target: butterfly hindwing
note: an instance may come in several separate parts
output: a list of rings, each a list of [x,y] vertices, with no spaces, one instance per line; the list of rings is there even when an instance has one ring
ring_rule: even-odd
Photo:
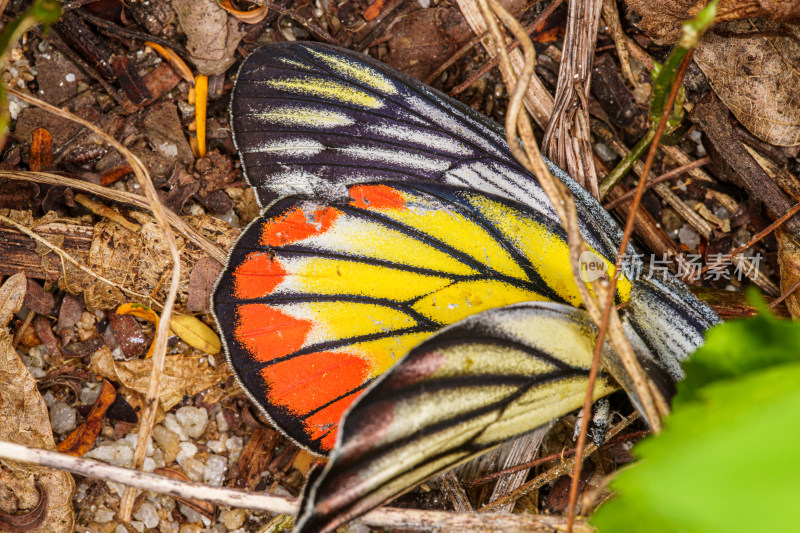
[[[410,350],[440,328],[482,311],[520,302],[541,300],[577,305],[580,300],[569,271],[568,252],[562,229],[530,207],[478,191],[441,185],[389,184],[354,184],[348,187],[349,203],[331,203],[299,197],[287,198],[276,202],[242,234],[229,260],[229,275],[222,278],[214,295],[214,305],[233,368],[252,397],[291,438],[318,453],[326,453],[333,445],[340,416],[362,390]],[[617,294],[619,304],[627,300],[631,286],[623,278]]]
[[[297,533],[324,533],[389,500],[417,483],[470,459],[492,447],[540,427],[579,407],[583,402],[597,332],[585,312],[560,304],[539,302],[520,304],[476,314],[431,336],[372,385],[353,405],[343,420],[339,441],[323,473],[307,488]],[[611,393],[617,386],[602,374],[594,388],[595,398]]]

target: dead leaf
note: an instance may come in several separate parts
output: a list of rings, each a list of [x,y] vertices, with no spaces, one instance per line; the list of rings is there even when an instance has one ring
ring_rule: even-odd
[[[773,219],[779,218],[793,206],[784,193],[742,145],[730,127],[728,110],[713,93],[709,93],[695,105],[690,118],[704,133],[703,144],[715,166],[720,169],[733,181],[748,192],[750,196],[764,202],[768,213]],[[784,228],[796,235],[800,236],[800,216],[795,216],[784,223]]]
[[[187,43],[186,48],[190,55],[193,63],[202,74],[208,75],[223,74],[236,60],[235,50],[245,33],[239,30],[239,21],[235,18],[228,16],[225,10],[221,8],[216,0],[173,0],[172,7],[178,16],[180,24],[187,36]]]
[[[91,449],[101,431],[105,414],[109,407],[114,403],[117,394],[115,389],[108,380],[103,380],[100,392],[93,405],[85,421],[72,431],[57,447],[60,452],[79,457],[83,456],[87,452]]]
[[[780,267],[780,286],[782,294],[789,290],[792,286],[800,280],[800,245],[797,240],[793,238],[784,231],[778,230],[776,234],[779,246],[778,259]],[[800,318],[800,290],[796,290],[784,300],[791,316],[795,319]]]
[[[208,257],[204,257],[197,262],[190,273],[187,302],[187,309],[191,312],[199,312],[208,313],[210,310],[210,297],[222,267],[218,262]]]
[[[642,18],[638,25],[650,35],[657,44],[663,45],[675,43],[681,36],[683,22],[693,17],[707,4],[707,0],[626,0],[627,5]],[[800,3],[793,0],[720,0],[717,9],[717,15],[715,19],[717,23],[757,17],[768,18],[778,22],[800,22]]]
[[[36,382],[12,346],[12,337],[7,334],[0,334],[0,381],[3,385],[0,389],[0,439],[31,447],[52,450],[56,448],[45,403],[37,389]],[[34,510],[41,501],[39,497],[31,498],[38,493],[37,483],[42,488],[45,495],[44,506],[44,518],[38,526],[25,531],[41,533],[72,533],[74,525],[72,498],[75,486],[73,478],[69,473],[33,465],[19,464],[8,461],[9,468],[0,465],[0,479],[3,484],[12,488],[17,501],[13,504],[19,511]]]
[[[15,313],[21,308],[26,294],[26,288],[27,284],[25,275],[22,273],[11,275],[0,287],[0,328],[6,327],[10,322]]]
[[[800,86],[800,27],[766,21],[748,21],[730,22],[707,33],[694,55],[694,59],[708,79],[715,92],[741,123],[746,128],[757,137],[768,143],[780,146],[792,146],[800,144],[800,107],[797,102]]]
[[[170,324],[170,329],[185,342],[194,348],[213,355],[219,353],[221,346],[220,340],[216,333],[208,326],[197,318],[193,316],[183,316],[180,315],[171,317]]]
[[[195,159],[190,146],[184,134],[176,104],[170,101],[162,101],[149,107],[143,121],[143,128],[148,139],[155,150],[162,156],[172,161],[177,160],[187,166],[193,164]]]
[[[24,305],[38,314],[43,315],[48,315],[53,311],[55,304],[53,296],[50,292],[45,291],[41,285],[32,279],[27,279],[27,288],[24,300]]]
[[[143,355],[147,352],[148,344],[141,327],[133,316],[123,315],[115,313],[108,314],[110,328],[123,353],[126,360],[137,358]]]
[[[221,364],[216,367],[210,367],[207,356],[195,355],[167,356],[164,371],[160,385],[160,405],[165,412],[182,400],[185,395],[193,396],[226,380],[232,374],[227,365]],[[122,384],[126,389],[142,394],[147,391],[149,377],[152,366],[152,360],[115,361],[109,349],[105,347],[94,355],[89,368],[96,374],[112,381]]]

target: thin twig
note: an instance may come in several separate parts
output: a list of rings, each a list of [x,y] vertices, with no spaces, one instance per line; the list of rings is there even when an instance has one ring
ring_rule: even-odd
[[[657,184],[677,178],[692,169],[705,165],[711,161],[709,157],[705,157],[671,170],[653,179],[646,181],[645,191]],[[603,206],[608,212],[623,203],[633,198],[635,194],[635,190],[631,190],[614,199]]]
[[[597,373],[604,335],[611,316],[614,291],[622,266],[622,260],[632,234],[635,214],[639,207],[643,196],[648,175],[652,167],[660,140],[664,132],[687,67],[693,55],[693,48],[683,60],[677,73],[676,79],[671,89],[663,112],[656,130],[655,136],[650,146],[644,166],[644,170],[637,186],[630,213],[625,226],[617,257],[615,274],[610,281],[610,285],[607,295],[601,324],[597,339],[593,363],[589,378],[589,383],[583,409],[585,413],[590,413],[592,394]],[[582,464],[583,449],[586,443],[589,416],[585,416],[581,427],[577,447],[574,471],[570,491],[568,510],[567,531],[571,531],[575,517],[580,475]],[[649,421],[654,432],[659,433],[661,429],[660,419],[656,418]]]
[[[533,468],[542,464],[556,460],[570,457],[575,454],[576,448],[542,457],[501,470],[474,480],[465,484],[466,488],[471,488],[488,483],[498,478]],[[653,433],[649,430],[642,430],[606,440],[598,449],[603,449],[619,443],[644,437]]]
[[[278,12],[285,16],[287,16],[306,28],[313,35],[329,44],[338,45],[337,41],[326,31],[314,21],[301,16],[296,11],[265,0],[253,0],[253,3],[263,6]]]
[[[800,202],[790,209],[782,216],[773,222],[763,230],[754,235],[748,242],[729,252],[728,259],[732,258],[761,240],[775,230],[800,211]],[[699,277],[710,269],[722,263],[718,262],[715,262],[705,266],[698,274]],[[783,300],[781,298],[778,303]],[[785,298],[786,296],[781,297]]]
[[[97,461],[46,450],[36,449],[5,441],[0,441],[0,458],[8,460],[54,468],[91,478],[112,481],[142,490],[188,499],[197,499],[235,508],[245,508],[277,514],[293,515],[297,513],[299,505],[297,500],[262,492],[254,492],[181,481],[154,474],[124,468]],[[389,529],[408,529],[429,531],[435,528],[456,531],[468,530],[517,532],[528,531],[550,531],[564,528],[564,519],[558,516],[460,513],[390,508],[378,508],[355,520],[370,526]],[[583,533],[595,531],[587,523],[581,523],[579,529]]]
[[[777,307],[780,304],[787,298],[793,294],[800,286],[800,279],[798,279],[793,285],[789,287],[789,289],[782,294],[777,298],[769,305],[770,309]]]

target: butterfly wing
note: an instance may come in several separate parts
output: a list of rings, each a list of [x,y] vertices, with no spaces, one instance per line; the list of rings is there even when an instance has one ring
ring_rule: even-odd
[[[295,42],[266,44],[246,59],[238,75],[231,106],[232,129],[248,179],[264,207],[282,196],[301,194],[334,202],[350,202],[347,185],[378,180],[406,183],[446,183],[497,195],[523,204],[557,226],[561,225],[537,180],[514,160],[506,145],[503,128],[473,110],[398,71],[361,54],[328,45]],[[702,342],[702,332],[719,318],[668,274],[659,273],[650,280],[637,281],[629,313],[631,325],[677,380],[682,374],[679,363]],[[566,184],[575,197],[581,233],[592,248],[613,262],[621,239],[621,230],[597,201],[560,169],[550,164],[551,171]],[[629,278],[642,271],[642,263],[630,246],[625,263]]]
[[[230,256],[227,273],[218,284],[212,301],[232,366],[254,401],[295,441],[317,453],[326,453],[334,444],[338,422],[345,410],[368,384],[436,330],[479,312],[524,301],[551,301],[578,306],[580,300],[571,275],[563,229],[530,207],[474,190],[440,185],[386,183],[350,185],[346,188],[350,201],[346,204],[292,197],[277,201],[243,233]],[[617,292],[617,303],[628,301],[631,285],[621,278]]]
[[[378,380],[359,398],[343,418],[340,440],[323,472],[307,489],[296,533],[333,531],[338,526],[391,499],[420,482],[472,458],[486,450],[542,426],[579,407],[583,403],[597,332],[585,312],[564,305],[538,302],[521,304],[483,312],[442,330],[417,347]],[[614,383],[602,374],[595,385],[595,399],[616,390]]]

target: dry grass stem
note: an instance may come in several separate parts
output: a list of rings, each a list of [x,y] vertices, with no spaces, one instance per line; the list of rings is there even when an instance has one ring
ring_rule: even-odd
[[[588,104],[591,78],[591,71],[602,4],[602,0],[569,0],[567,28],[564,39],[553,113],[549,121],[542,140],[542,149],[552,161],[565,170],[595,197],[599,198],[597,173],[594,163]]]
[[[631,85],[633,89],[638,88],[640,83],[637,77],[633,74],[630,63],[630,56],[624,34],[621,25],[616,0],[603,0],[602,5],[602,15],[607,27],[607,31],[610,32],[614,42],[616,51],[620,62],[622,74]]]

